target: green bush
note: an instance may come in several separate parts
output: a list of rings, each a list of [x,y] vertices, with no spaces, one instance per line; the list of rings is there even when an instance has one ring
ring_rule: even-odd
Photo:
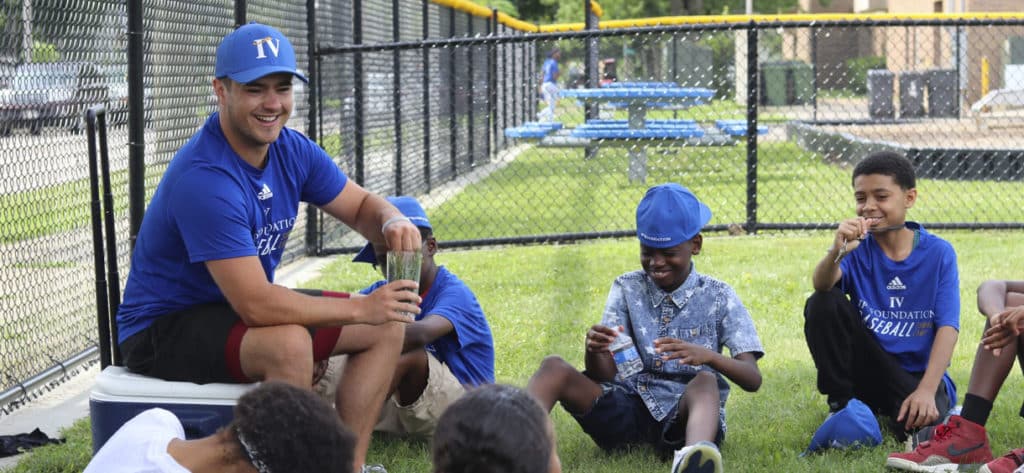
[[[867,71],[874,69],[886,69],[886,58],[882,56],[867,56],[850,59],[846,61],[846,65],[850,81],[848,85],[848,89],[855,94],[865,94],[867,91]]]

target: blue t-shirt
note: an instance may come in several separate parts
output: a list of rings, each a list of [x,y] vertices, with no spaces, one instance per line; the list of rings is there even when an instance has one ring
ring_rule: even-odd
[[[299,132],[286,128],[269,148],[265,169],[258,169],[245,162],[230,146],[221,130],[218,113],[214,113],[194,136],[178,151],[168,167],[147,209],[136,241],[122,304],[117,315],[120,342],[150,325],[159,316],[200,304],[226,301],[205,266],[205,261],[248,256],[258,256],[268,281],[272,281],[297,215],[300,200],[315,205],[324,205],[336,198],[347,183],[347,177],[317,144]]]
[[[652,416],[660,422],[675,412],[680,397],[685,391],[688,380],[701,371],[711,371],[718,380],[720,399],[720,427],[725,428],[725,405],[731,388],[721,374],[706,365],[696,366],[681,364],[674,360],[666,362],[654,350],[654,340],[661,337],[671,337],[699,345],[721,354],[726,347],[733,357],[743,353],[750,353],[756,358],[762,358],[764,351],[751,316],[735,292],[728,284],[709,276],[698,273],[692,262],[690,273],[682,285],[670,293],[657,286],[643,270],[633,271],[616,277],[610,289],[600,324],[614,328],[621,325],[633,340],[644,366],[642,372],[622,381],[641,397]]]
[[[543,74],[543,79],[542,83],[546,83],[548,82],[555,83],[555,75],[559,70],[558,62],[553,58],[548,57],[544,63],[542,68]]]
[[[466,284],[441,265],[432,284],[422,296],[421,311],[415,319],[420,320],[428,315],[435,315],[443,317],[452,323],[454,331],[426,345],[426,350],[441,362],[446,364],[456,378],[464,385],[477,385],[495,383],[495,359],[492,334],[484,313],[475,296]],[[360,292],[367,295],[387,281],[379,281]]]
[[[841,287],[861,313],[864,322],[884,350],[894,355],[905,370],[916,373],[925,372],[937,329],[946,325],[959,331],[960,302],[958,268],[955,251],[948,242],[929,233],[916,222],[906,222],[907,227],[918,232],[918,243],[905,260],[897,262],[887,256],[870,233],[840,264],[842,272]],[[944,377],[953,400],[956,394],[946,373]]]

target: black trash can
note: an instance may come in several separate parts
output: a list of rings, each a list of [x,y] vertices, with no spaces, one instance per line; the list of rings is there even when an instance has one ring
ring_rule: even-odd
[[[927,76],[928,103],[928,115],[931,117],[954,117],[958,116],[959,106],[956,71],[951,69],[934,69],[926,72]]]
[[[893,119],[895,113],[893,101],[894,89],[894,74],[890,71],[883,69],[876,69],[867,71],[867,86],[869,101],[869,117],[874,118]]]
[[[926,113],[925,104],[926,79],[924,72],[914,71],[900,72],[899,79],[900,118],[913,118],[924,117]]]

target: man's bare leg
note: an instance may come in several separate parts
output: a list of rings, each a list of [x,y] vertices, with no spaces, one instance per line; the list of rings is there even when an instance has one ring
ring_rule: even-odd
[[[280,326],[252,327],[247,329],[242,339],[239,355],[243,372],[251,379],[262,381],[282,381],[298,387],[309,389],[313,371],[312,339],[307,328],[297,325],[278,325]]]
[[[396,322],[378,326],[352,325],[344,327],[333,354],[348,353],[347,361],[338,386],[335,401],[335,406],[341,419],[358,436],[354,454],[355,472],[364,464],[373,429],[379,417],[382,406],[389,391],[403,343],[405,325]]]

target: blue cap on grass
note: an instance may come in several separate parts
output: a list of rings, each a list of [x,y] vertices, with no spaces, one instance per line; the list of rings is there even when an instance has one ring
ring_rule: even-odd
[[[854,398],[847,403],[846,407],[830,415],[817,430],[814,434],[804,455],[826,448],[846,449],[880,445],[882,438],[880,428],[877,420],[869,407],[859,400]]]
[[[671,248],[695,237],[711,219],[712,213],[708,206],[698,200],[690,190],[676,183],[667,183],[649,188],[638,205],[636,217],[637,235],[643,245],[654,248]]]
[[[305,83],[309,80],[297,69],[294,49],[288,39],[280,32],[272,27],[254,22],[241,26],[223,38],[216,51],[215,78],[227,77],[238,83],[250,83],[267,75],[277,73],[290,73]]]
[[[425,211],[415,198],[407,196],[396,196],[386,198],[393,205],[416,226],[433,230]],[[377,261],[372,244],[367,243],[359,253],[353,258],[352,262],[376,263]]]

